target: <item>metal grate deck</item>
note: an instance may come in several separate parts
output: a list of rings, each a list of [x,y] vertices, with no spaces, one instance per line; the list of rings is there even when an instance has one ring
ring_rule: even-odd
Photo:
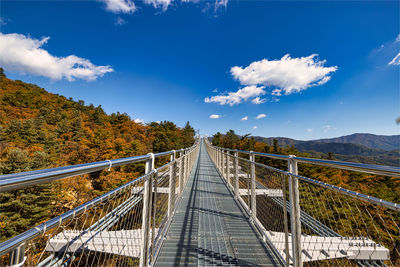
[[[198,159],[196,164],[197,166],[192,173],[187,183],[165,239],[156,262],[155,266],[277,266],[272,253],[259,238],[248,218],[241,210],[228,189],[208,155],[204,144],[202,142]]]

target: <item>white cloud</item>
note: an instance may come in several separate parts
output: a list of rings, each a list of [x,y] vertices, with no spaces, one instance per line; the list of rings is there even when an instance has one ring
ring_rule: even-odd
[[[253,99],[252,102],[252,103],[257,104],[261,104],[266,102],[268,100],[264,98],[264,99],[259,98],[261,97],[257,97]]]
[[[169,5],[171,4],[172,0],[144,0],[144,3],[149,5],[153,5],[154,8],[162,8],[163,11],[165,11],[167,10]]]
[[[219,0],[211,1],[193,0],[181,0],[181,2],[187,2],[198,3],[202,2],[206,4],[203,5],[202,12],[204,12],[205,13],[210,11],[214,13],[214,17],[218,17],[218,13],[227,9],[227,7],[229,0]]]
[[[133,121],[136,123],[143,123],[144,122],[143,119],[137,118]]]
[[[126,24],[126,22],[123,18],[119,17],[118,17],[115,22],[115,26],[116,25],[120,26]]]
[[[248,116],[244,116],[246,117],[241,118],[241,121],[247,121],[248,120]]]
[[[105,3],[106,5],[106,10],[107,10],[114,13],[124,13],[126,14],[133,13],[136,11],[136,7],[133,1],[129,0],[98,0]]]
[[[262,113],[258,115],[257,115],[256,119],[261,119],[267,117],[267,115]]]
[[[228,2],[228,0],[216,0],[214,6],[214,11],[217,12],[220,8],[224,8],[226,9]]]
[[[253,126],[252,129],[257,129],[258,127],[257,126]]]
[[[332,129],[331,125],[325,125],[324,127],[323,125],[323,130],[325,133],[331,130]]]
[[[277,96],[281,96],[282,94],[281,95],[282,90],[280,89],[276,89],[272,90],[272,91],[271,95]]]
[[[240,81],[241,85],[255,85],[274,86],[284,91],[286,95],[303,90],[313,86],[321,85],[329,81],[331,77],[329,75],[337,70],[337,66],[329,67],[324,67],[326,60],[319,61],[315,58],[318,54],[313,54],[307,57],[295,58],[291,58],[289,53],[278,60],[270,60],[265,59],[253,62],[248,66],[244,68],[237,66],[231,68],[231,72],[234,78]]]
[[[400,52],[387,64],[390,65],[400,65]]]
[[[400,35],[399,33],[395,41],[398,42],[400,42]]]
[[[98,78],[109,72],[113,72],[113,69],[109,66],[97,66],[91,63],[89,60],[72,55],[65,57],[58,57],[52,55],[41,47],[49,41],[50,37],[44,37],[40,40],[31,38],[20,34],[6,34],[0,33],[0,65],[6,69],[24,74],[30,74],[44,76],[54,80],[58,80],[65,78],[70,81],[77,79],[82,79],[90,81]]]
[[[263,86],[262,87],[258,87],[254,85],[250,86],[247,86],[242,88],[235,92],[227,92],[229,93],[210,97],[207,97],[203,100],[207,103],[211,103],[212,102],[221,104],[219,105],[224,105],[228,104],[231,106],[236,105],[234,104],[239,104],[244,101],[248,101],[249,99],[254,98],[258,96],[266,94],[266,93]]]
[[[213,114],[208,117],[211,119],[218,119],[222,116],[215,114]]]
[[[216,93],[218,92],[218,91],[217,87],[216,89],[215,89],[211,92]]]
[[[310,128],[309,129],[308,127],[307,132],[312,132],[314,130]]]

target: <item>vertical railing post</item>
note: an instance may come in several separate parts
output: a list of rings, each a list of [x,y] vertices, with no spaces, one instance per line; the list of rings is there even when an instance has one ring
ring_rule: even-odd
[[[148,266],[149,237],[150,227],[151,206],[152,186],[152,175],[148,175],[145,180],[144,185],[143,201],[142,222],[142,246],[140,258],[140,267]],[[154,170],[154,153],[149,153],[150,158],[146,162],[145,173],[148,174]]]
[[[185,170],[184,183],[186,184],[188,178],[189,172],[189,150],[186,150],[185,153]]]
[[[171,154],[171,159],[169,183],[169,188],[168,207],[168,218],[170,218],[172,214],[173,209],[175,200],[175,196],[176,178],[176,162],[175,160],[176,154],[175,150],[173,150],[173,154]]]
[[[221,156],[221,151],[218,147],[217,152],[218,150],[218,164],[217,164],[219,171],[221,168],[221,160],[222,154]]]
[[[183,169],[182,167],[183,172],[182,173],[183,185],[185,184],[185,180],[186,168],[187,168],[186,163],[186,156],[187,150],[184,150],[182,159],[183,165]]]
[[[223,166],[223,154],[222,149],[219,149],[220,159],[219,168],[221,173],[223,173],[223,168],[222,170]]]
[[[219,155],[218,150],[219,149],[215,148],[216,158],[216,162],[215,162],[218,170],[219,167]]]
[[[234,159],[234,170],[235,186],[235,194],[236,198],[239,198],[239,183],[238,166],[238,153],[237,149],[234,153],[235,158]]]
[[[215,149],[216,155],[216,164],[218,170],[219,168],[219,160],[220,158],[219,151],[216,147]]]
[[[12,251],[10,252],[9,265],[10,266],[23,266],[24,263],[26,259],[25,255],[25,242],[18,247]]]
[[[181,151],[180,154],[180,159],[179,157],[180,165],[180,169],[179,167],[180,172],[179,177],[179,188],[180,194],[183,190],[184,177],[184,162],[183,158],[184,154],[184,151]]]
[[[286,181],[286,177],[290,177],[288,176],[290,175],[282,174],[282,188],[283,208],[284,221],[285,241],[285,266],[289,267],[290,265],[289,243],[289,237],[287,209],[287,201],[286,196],[287,192]]]
[[[154,192],[152,200],[152,219],[151,223],[152,227],[151,236],[151,258],[154,254],[154,243],[155,237],[156,221],[156,217],[157,209],[156,211],[157,203],[157,194],[158,188],[157,190],[158,182],[158,173],[156,169],[155,172],[153,182],[153,192]],[[150,259],[153,260],[153,258]]]
[[[251,164],[250,169],[251,187],[251,213],[254,220],[257,218],[256,209],[256,184],[255,167],[255,163],[254,165],[255,160],[255,156],[253,152],[254,151],[250,151],[250,158]]]
[[[226,180],[226,160],[227,156],[226,154],[226,150],[223,150],[223,176]]]
[[[229,183],[229,150],[226,150],[226,153],[225,158],[226,156],[225,162],[226,168],[225,175],[227,183]]]
[[[299,199],[299,193],[298,180],[296,176],[293,176],[298,174],[297,163],[294,155],[290,155],[288,161],[289,181],[289,193],[290,205],[291,209],[290,210],[291,220],[292,242],[292,253],[293,263],[295,267],[302,267],[303,265],[302,259],[301,236],[300,206]]]
[[[251,152],[250,150],[250,162],[251,160],[250,169],[251,188],[251,215],[255,221],[256,217],[257,219],[257,212],[256,193],[256,166],[254,165],[255,157],[252,150]]]

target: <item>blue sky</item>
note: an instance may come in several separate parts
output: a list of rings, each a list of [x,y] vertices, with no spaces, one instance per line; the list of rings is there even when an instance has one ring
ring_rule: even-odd
[[[120,0],[96,1],[0,1],[1,28],[0,51],[0,64],[10,78],[37,84],[49,91],[102,106],[106,112],[126,112],[134,119],[140,119],[145,122],[169,120],[183,126],[187,120],[204,135],[232,129],[241,134],[249,133],[262,136],[282,136],[305,140],[337,136],[360,132],[389,135],[399,133],[400,126],[394,122],[400,114],[399,75],[400,65],[400,48],[399,1],[366,2],[326,1],[297,2],[293,1],[192,1],[148,0],[142,1]],[[260,114],[265,114],[263,118],[255,119]]]

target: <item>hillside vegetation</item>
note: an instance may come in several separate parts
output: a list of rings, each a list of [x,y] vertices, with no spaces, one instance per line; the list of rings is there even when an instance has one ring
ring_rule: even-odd
[[[355,191],[387,200],[396,203],[400,203],[400,178],[382,176],[353,172],[320,166],[316,166],[307,164],[299,164],[299,174],[307,177]],[[260,142],[255,138],[247,136],[237,136],[234,131],[230,130],[225,134],[217,133],[212,138],[212,144],[218,146],[227,148],[251,151],[266,153],[288,155],[294,155],[304,157],[311,157],[316,156],[309,153],[299,151],[294,145],[281,147],[277,138],[274,140],[271,145],[265,142]],[[264,157],[260,157],[256,159],[261,163],[287,171],[287,162],[280,160],[275,160]],[[325,159],[337,159],[332,153],[328,155],[323,154]]]
[[[86,105],[82,100],[76,101],[47,91],[35,85],[8,79],[0,67],[0,175],[26,171],[126,157],[189,147],[193,144],[195,132],[188,122],[184,128],[180,128],[171,122],[151,123],[147,125],[135,122],[125,113],[106,114],[100,106]],[[5,240],[31,227],[131,180],[139,176],[144,170],[143,164],[135,164],[113,169],[109,172],[103,172],[66,179],[56,183],[39,185],[0,194],[0,242]],[[157,164],[163,164],[162,160]]]
[[[282,137],[275,137],[277,138],[255,136],[254,139],[260,142],[264,142],[271,146],[273,145],[274,140],[277,140],[279,146],[285,147],[288,146],[293,146],[301,152],[308,152],[311,156],[316,157],[327,158],[329,154],[333,154],[336,159],[340,160],[372,164],[376,164],[396,166],[400,166],[400,144],[399,146],[400,135],[388,136],[365,134],[355,134],[351,135],[328,139],[321,139],[317,140],[303,141]]]
[[[378,135],[363,133],[355,133],[355,134],[334,138],[313,140],[322,143],[349,143],[356,144],[364,146],[371,148],[385,150],[389,151],[392,150],[400,150],[400,135],[394,135],[390,136]]]

